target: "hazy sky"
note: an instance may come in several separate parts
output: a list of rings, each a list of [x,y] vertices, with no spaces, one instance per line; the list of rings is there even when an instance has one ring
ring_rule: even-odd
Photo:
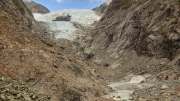
[[[65,9],[93,9],[95,7],[99,6],[105,2],[107,0],[31,0],[33,1],[40,4],[44,5],[46,7],[51,11],[55,11]],[[30,0],[22,0],[25,1],[32,1]]]

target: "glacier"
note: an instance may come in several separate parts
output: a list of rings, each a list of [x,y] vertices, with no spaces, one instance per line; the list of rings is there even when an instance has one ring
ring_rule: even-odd
[[[77,26],[80,26],[86,28],[86,27],[90,27],[92,26],[90,25],[96,21],[100,21],[98,20],[102,17],[98,15],[94,12],[94,11],[86,9],[68,9],[70,10],[65,9],[63,10],[61,10],[52,12],[45,14],[36,13],[32,14],[34,15],[35,20],[39,21],[46,22],[48,26],[48,30],[52,33],[50,34],[55,34],[55,38],[57,39],[62,38],[64,39],[73,40],[80,36],[83,36],[83,34],[81,35],[78,34],[77,36],[76,31],[81,29]],[[52,21],[55,20],[57,16],[58,17],[60,16],[67,15],[67,14],[71,16],[71,21]]]

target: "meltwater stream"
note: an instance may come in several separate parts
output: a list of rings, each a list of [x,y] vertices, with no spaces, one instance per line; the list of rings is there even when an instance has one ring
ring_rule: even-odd
[[[42,21],[47,23],[48,25],[49,30],[58,32],[58,34],[57,32],[55,36],[58,40],[58,38],[62,38],[72,40],[76,38],[77,37],[75,33],[76,30],[78,30],[77,25],[75,28],[74,23],[77,23],[81,25],[82,26],[89,26],[96,21],[98,21],[101,17],[97,15],[94,11],[86,9],[68,9],[70,10],[65,9],[65,10],[56,11],[49,13],[45,14],[35,13],[33,14],[35,19],[38,21]],[[52,21],[56,19],[56,17],[63,16],[63,15],[67,15],[67,14],[71,16],[71,20],[69,21]]]

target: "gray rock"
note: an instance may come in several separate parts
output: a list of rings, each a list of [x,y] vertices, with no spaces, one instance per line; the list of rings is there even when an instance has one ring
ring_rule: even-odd
[[[170,88],[165,84],[164,83],[161,87],[162,90]]]
[[[24,98],[26,101],[31,101],[31,97],[30,99],[29,95],[25,95]]]
[[[60,99],[58,97],[54,96],[49,100],[52,101],[60,101]]]
[[[139,76],[132,77],[130,81],[130,83],[141,83],[146,82],[146,80],[143,76],[137,75]]]

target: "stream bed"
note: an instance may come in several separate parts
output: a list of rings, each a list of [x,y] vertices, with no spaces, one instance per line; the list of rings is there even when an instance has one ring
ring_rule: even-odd
[[[154,86],[154,84],[152,83],[147,83],[143,80],[145,80],[144,77],[140,76],[138,76],[131,78],[132,79],[128,82],[110,82],[108,86],[113,87],[111,88],[115,91],[111,92],[111,94],[110,95],[106,95],[105,98],[111,98],[118,101],[124,100],[126,101],[130,101],[134,99],[130,96],[130,95],[134,93],[135,90],[147,88]],[[141,83],[142,82],[144,83]]]

